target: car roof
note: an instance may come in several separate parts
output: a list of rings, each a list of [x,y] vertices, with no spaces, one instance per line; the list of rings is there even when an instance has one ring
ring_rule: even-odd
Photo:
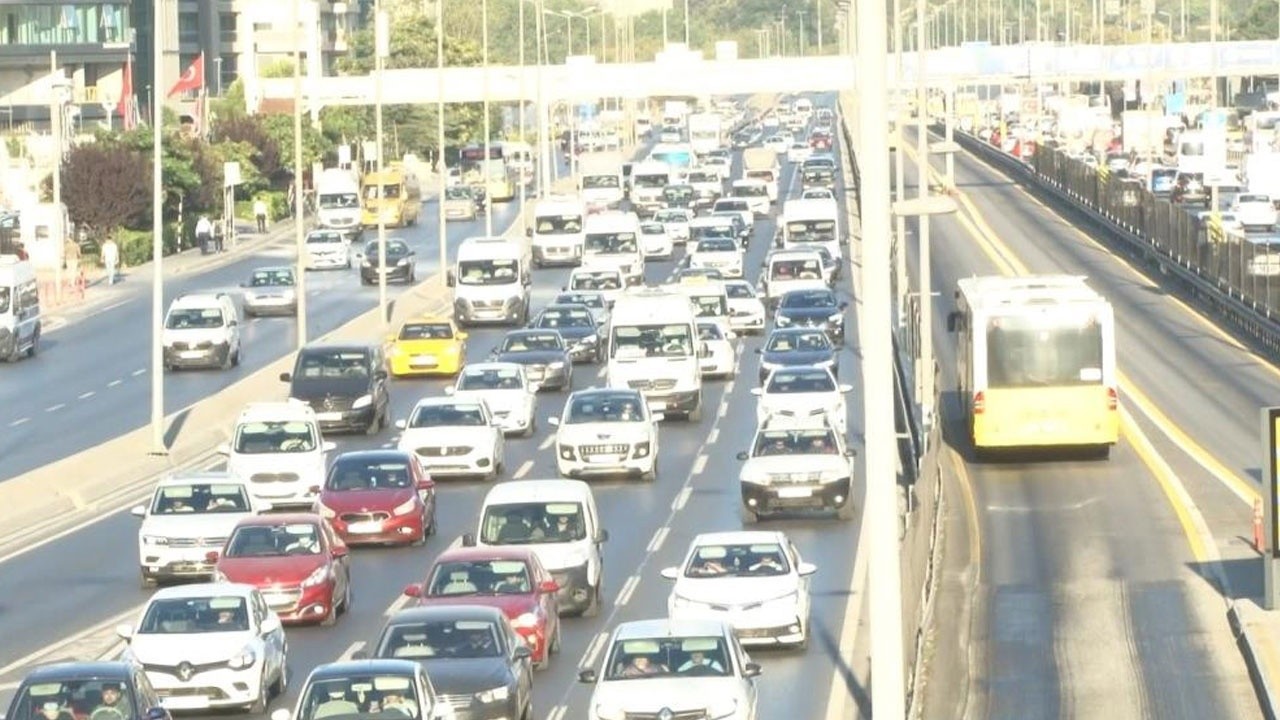
[[[237,527],[246,526],[272,526],[282,524],[290,524],[319,523],[322,519],[318,513],[297,511],[284,513],[273,513],[254,515],[245,518],[237,523]]]
[[[137,666],[127,661],[69,661],[41,665],[31,670],[24,678],[24,683],[29,684],[54,681],[92,679],[114,680],[128,682]]]
[[[191,293],[182,295],[174,299],[171,304],[171,309],[197,308],[204,308],[219,307],[229,298],[223,293]]]
[[[456,604],[443,604],[413,607],[400,610],[389,619],[388,625],[437,620],[498,620],[504,617],[502,610],[496,607],[472,604],[460,603]]]
[[[698,534],[691,542],[691,546],[726,544],[752,544],[773,543],[786,544],[787,538],[783,531],[752,530],[754,531],[729,531]]]
[[[235,595],[247,597],[255,590],[254,586],[239,583],[221,582],[205,582],[201,583],[164,587],[158,590],[153,594],[151,600],[198,598],[220,595]]]
[[[271,421],[300,421],[313,422],[315,418],[315,411],[306,403],[295,398],[281,401],[257,401],[249,403],[242,409],[237,421],[237,423]]]
[[[309,680],[323,680],[347,677],[355,675],[373,674],[416,675],[419,670],[419,664],[412,660],[385,658],[371,658],[369,659],[339,661],[320,665],[314,668],[309,676]]]
[[[662,637],[702,637],[715,635],[726,636],[730,628],[723,620],[700,619],[666,619],[639,620],[620,623],[613,633],[615,641],[638,639],[648,639]]]
[[[290,265],[271,265],[256,267],[249,272],[252,274],[262,272],[286,272],[293,273],[296,269]]]
[[[406,325],[417,324],[445,324],[452,325],[452,319],[445,316],[428,314],[407,319],[402,323],[402,327]]]
[[[463,367],[463,373],[472,375],[487,371],[503,371],[503,370],[520,372],[524,372],[524,366],[518,363],[499,361],[493,361],[489,362],[469,363]]]
[[[529,479],[504,482],[491,488],[485,499],[485,505],[526,501],[546,501],[583,500],[592,497],[592,491],[584,481],[565,479]]]
[[[481,546],[467,547],[449,547],[437,557],[433,566],[446,562],[497,560],[519,560],[531,563],[536,558],[536,554],[532,549],[524,547]]]
[[[319,351],[364,352],[368,352],[372,350],[374,346],[370,343],[326,341],[317,341],[305,345],[299,352],[299,354],[307,353],[313,351]]]
[[[617,388],[595,387],[574,391],[570,396],[570,400],[582,398],[604,397],[622,395],[627,395],[633,397],[640,397],[641,393],[637,390],[629,388]]]
[[[180,471],[164,477],[158,481],[157,487],[165,487],[204,483],[237,484],[245,484],[244,479],[237,475],[228,471]]]
[[[409,463],[414,455],[408,451],[391,448],[377,448],[371,449],[355,450],[344,452],[333,458],[333,465],[343,460],[386,461],[402,460]]]

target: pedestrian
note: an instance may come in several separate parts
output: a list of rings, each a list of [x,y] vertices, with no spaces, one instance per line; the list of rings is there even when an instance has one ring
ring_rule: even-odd
[[[109,285],[114,285],[119,259],[119,253],[118,248],[113,239],[109,238],[100,246],[100,256],[107,274],[107,280]]]
[[[17,256],[20,261],[24,261],[29,260],[29,256],[25,248],[25,244],[20,241],[15,244],[15,251]]]
[[[81,249],[78,243],[71,238],[67,238],[64,242],[64,263],[73,284],[77,281],[80,269]]]
[[[207,254],[211,249],[216,250],[213,246],[212,229],[212,225],[207,216],[202,215],[198,220],[195,227],[196,242],[200,246],[202,254]]]
[[[258,233],[265,233],[268,220],[268,208],[266,203],[263,199],[259,198],[254,201],[253,210],[257,225],[257,229]]]

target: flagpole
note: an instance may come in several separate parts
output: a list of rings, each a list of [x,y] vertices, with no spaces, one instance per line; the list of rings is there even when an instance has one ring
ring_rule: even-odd
[[[165,13],[160,9],[172,0],[157,0],[153,14],[152,50],[153,54],[152,133],[152,261],[153,265],[151,375],[151,415],[152,455],[167,455],[164,439],[164,364],[162,338],[164,315],[162,261],[163,257],[162,110],[160,95],[163,72],[163,42]]]

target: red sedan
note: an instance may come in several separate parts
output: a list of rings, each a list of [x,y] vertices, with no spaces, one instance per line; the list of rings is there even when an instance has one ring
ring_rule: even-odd
[[[425,583],[406,586],[405,595],[419,599],[418,605],[442,605],[475,604],[500,608],[532,651],[532,660],[537,668],[544,669],[549,665],[550,655],[560,650],[560,625],[557,595],[558,584],[530,549],[462,547],[447,550],[439,556],[429,571]]]
[[[336,458],[329,469],[324,487],[320,491],[318,508],[321,515],[330,521],[339,535],[349,544],[419,544],[436,531],[436,502],[435,483],[413,454],[399,450],[370,450],[344,453]]]
[[[339,614],[349,610],[351,595],[349,553],[346,545],[327,522],[315,513],[291,513],[251,516],[240,521],[230,535],[221,553],[209,553],[218,580],[247,584],[257,587],[272,610],[286,623],[316,623],[332,625]]]

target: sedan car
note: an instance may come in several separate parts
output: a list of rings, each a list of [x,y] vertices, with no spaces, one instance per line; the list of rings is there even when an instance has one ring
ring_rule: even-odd
[[[241,521],[234,529],[220,553],[213,553],[216,580],[250,585],[258,588],[270,609],[286,623],[334,625],[339,614],[349,611],[352,595],[349,549],[329,524],[316,513],[289,513],[251,517]]]
[[[1266,195],[1256,194],[1242,194],[1237,197],[1232,209],[1242,227],[1247,231],[1252,230],[1270,231],[1277,226],[1277,210],[1270,197]]]
[[[310,270],[331,269],[350,269],[352,266],[350,246],[342,231],[327,229],[320,229],[309,232],[305,238],[306,269]]]
[[[451,705],[457,717],[466,720],[480,720],[532,718],[532,653],[499,608],[464,604],[450,604],[404,609],[392,616],[373,645],[375,658],[411,659],[421,663],[441,697]]]
[[[247,281],[242,284],[243,292],[242,306],[246,317],[269,315],[277,315],[292,316],[297,314],[296,280],[294,268],[287,266],[258,268],[254,270]]]
[[[401,430],[398,449],[415,454],[419,462],[434,478],[451,477],[480,477],[486,480],[496,480],[504,470],[505,450],[504,433],[484,400],[443,397],[427,397],[418,401],[406,420],[396,420],[396,427]]]
[[[845,329],[845,317],[844,312],[848,306],[847,302],[838,300],[834,292],[828,289],[792,290],[782,295],[775,312],[774,323],[776,328],[799,327],[812,327],[824,330],[835,344],[843,344]]]
[[[622,476],[637,476],[645,480],[656,479],[659,436],[657,425],[663,414],[651,412],[645,399],[639,391],[628,389],[593,388],[574,392],[569,398],[560,417],[548,418],[549,424],[557,427],[554,444],[558,474],[571,478]]]
[[[724,285],[729,312],[729,327],[736,333],[761,333],[765,325],[765,308],[754,287],[746,280],[725,280]]]
[[[408,320],[402,324],[398,332],[388,337],[386,354],[388,370],[393,377],[428,375],[455,375],[465,362],[467,333],[459,329],[453,319],[445,316],[425,316]]]
[[[338,456],[330,466],[317,505],[320,514],[332,524],[338,535],[348,544],[420,544],[436,530],[436,497],[434,481],[412,453],[394,449],[349,451]]]
[[[492,413],[497,424],[508,435],[519,434],[531,438],[536,429],[535,409],[537,386],[528,380],[524,366],[506,362],[487,362],[466,366],[459,375],[454,386],[445,388],[445,393],[459,400],[483,401]]]
[[[451,220],[463,220],[472,221],[476,219],[478,210],[483,207],[483,200],[472,186],[465,185],[448,186],[445,191],[443,208],[446,221]]]
[[[778,154],[786,154],[793,143],[791,139],[787,136],[782,134],[774,134],[765,139],[763,143],[764,147],[768,148]]]
[[[438,692],[421,664],[410,660],[384,659],[360,659],[323,664],[314,668],[307,677],[294,708],[279,708],[271,713],[270,720],[337,720],[373,716],[397,717],[401,720],[456,720],[463,716],[455,714],[451,705]]]
[[[836,200],[834,193],[829,187],[821,186],[805,188],[801,194],[801,199],[813,199]]]
[[[787,148],[786,153],[788,162],[797,163],[801,163],[808,158],[812,151],[811,146],[806,142],[792,142]]]
[[[697,324],[700,346],[699,354],[701,375],[705,378],[731,378],[735,373],[736,361],[737,357],[731,341],[735,336],[731,331],[727,331],[717,322],[699,320]]]
[[[653,221],[662,223],[666,229],[668,235],[674,244],[683,244],[689,241],[690,233],[690,223],[693,218],[693,214],[689,209],[660,209],[653,216]]]
[[[697,241],[687,258],[687,266],[692,269],[697,268],[705,268],[717,270],[725,277],[740,278],[743,274],[743,255],[738,243],[734,239],[722,238],[708,238]]]
[[[263,714],[271,698],[283,693],[287,679],[287,643],[279,616],[268,610],[260,592],[252,586],[232,583],[203,583],[158,589],[144,606],[136,623],[117,626],[116,633],[128,643],[121,659],[141,665],[165,708],[172,710],[204,710],[227,707],[240,707],[253,714]]]
[[[642,254],[645,259],[670,259],[674,253],[673,241],[669,235],[664,224],[660,222],[649,221],[641,223],[639,237]]]
[[[498,347],[493,350],[490,359],[494,361],[515,363],[524,366],[528,379],[538,384],[538,389],[568,390],[572,385],[572,370],[573,362],[566,344],[560,334],[556,330],[524,329],[508,332]]]
[[[681,566],[666,568],[660,572],[664,578],[675,581],[668,602],[668,616],[674,619],[718,619],[732,624],[741,644],[773,644],[806,647],[809,639],[810,597],[809,578],[817,568],[801,560],[798,550],[785,533],[778,531],[738,531],[701,534],[694,538]]]
[[[744,524],[755,523],[760,516],[802,509],[819,509],[834,510],[840,519],[845,520],[853,516],[852,483],[855,464],[853,451],[847,447],[844,436],[824,417],[795,418],[774,415],[758,426],[749,450],[738,453],[737,458],[744,463],[739,475],[741,496],[741,519]]]
[[[699,201],[699,195],[693,186],[686,184],[671,184],[662,189],[662,208],[673,209],[682,209],[693,210]]]
[[[385,277],[386,281],[401,281],[407,284],[415,283],[416,271],[416,254],[405,241],[397,239],[388,239],[385,244],[386,267],[380,265],[380,255],[379,244],[377,240],[367,243],[361,256],[362,260],[360,271],[361,281],[365,286],[379,283],[379,276]]]
[[[545,307],[529,325],[533,328],[558,332],[564,341],[574,362],[599,362],[603,356],[603,328],[598,324],[592,311],[585,306],[552,304]]]
[[[424,582],[406,586],[404,595],[418,599],[417,606],[472,604],[500,608],[532,652],[532,661],[537,669],[549,667],[550,656],[560,651],[560,632],[558,584],[542,564],[535,552],[527,548],[475,547],[445,549],[428,571]]]
[[[773,415],[795,417],[827,417],[840,433],[845,433],[847,429],[847,410],[844,396],[852,391],[852,386],[838,384],[830,369],[819,367],[783,367],[772,372],[760,388],[752,388],[751,393],[757,397],[757,423]]]
[[[16,720],[61,720],[93,718],[97,720],[172,720],[169,711],[162,706],[156,692],[134,662],[125,661],[80,661],[49,664],[36,667],[17,686],[4,717]]]
[[[556,295],[550,304],[561,305],[583,305],[590,309],[599,327],[607,326],[611,315],[608,300],[602,292],[594,291],[565,291]]]
[[[838,369],[836,349],[824,331],[811,328],[787,328],[773,330],[766,339],[763,347],[756,350],[761,356],[759,365],[758,378],[761,383],[765,382],[771,372],[783,367],[814,366],[830,369],[833,374],[838,376]]]

